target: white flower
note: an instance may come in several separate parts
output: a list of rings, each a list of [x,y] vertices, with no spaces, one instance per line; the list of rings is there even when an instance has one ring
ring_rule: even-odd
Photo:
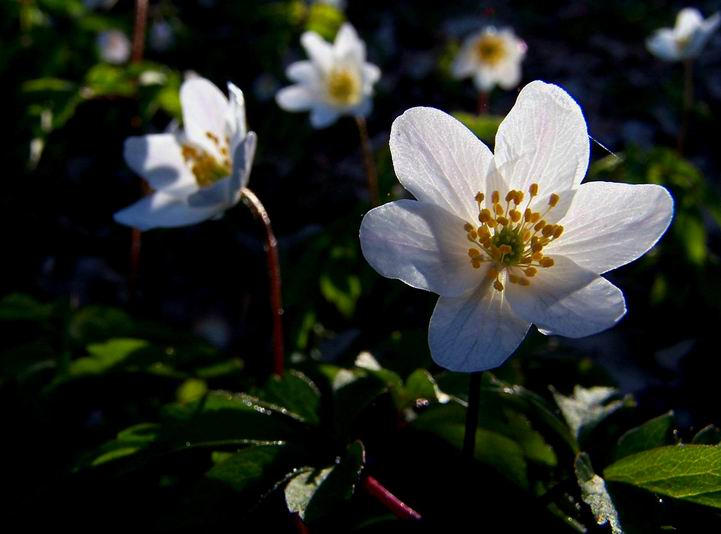
[[[700,12],[694,8],[685,8],[678,13],[674,28],[660,28],[646,41],[646,46],[651,53],[663,60],[670,61],[675,61],[691,59],[699,55],[711,35],[717,28],[721,22],[721,15],[717,13],[704,20]]]
[[[521,78],[521,63],[525,56],[527,47],[524,41],[515,36],[514,31],[508,28],[498,30],[493,27],[488,27],[467,37],[452,66],[452,74],[454,78],[460,79],[472,76],[478,90],[488,92],[497,85],[504,89],[511,89],[517,86]]]
[[[129,59],[131,52],[131,43],[124,33],[118,30],[108,30],[99,33],[97,37],[97,44],[100,55],[103,61],[114,64],[120,64],[124,63]]]
[[[301,42],[310,59],[290,64],[285,73],[295,84],[280,90],[276,96],[278,105],[288,111],[300,111],[311,110],[310,121],[315,128],[323,128],[333,123],[341,115],[365,116],[370,112],[372,105],[373,86],[380,77],[380,71],[378,67],[366,61],[365,45],[351,25],[347,23],[340,28],[333,44],[327,42],[315,32],[307,32],[302,35]]]
[[[243,94],[235,85],[228,83],[230,100],[210,81],[197,77],[184,81],[180,90],[184,129],[173,133],[156,134],[127,138],[123,152],[127,164],[151,186],[154,192],[132,205],[116,213],[114,217],[117,222],[144,230],[160,227],[174,227],[190,225],[218,216],[238,202],[243,188],[247,185],[256,145],[256,133],[247,131]]]
[[[623,293],[600,275],[631,261],[648,251],[665,231],[672,217],[673,203],[667,191],[659,186],[599,182],[581,183],[587,169],[590,149],[585,120],[576,102],[560,87],[536,81],[523,88],[515,105],[500,126],[495,141],[495,155],[463,125],[445,113],[432,108],[412,108],[393,122],[390,143],[393,165],[400,182],[417,200],[398,200],[368,211],[361,224],[360,239],[364,256],[379,274],[440,295],[429,325],[429,346],[437,364],[452,370],[469,372],[498,367],[518,346],[533,322],[542,333],[576,337],[591,335],[613,326],[626,312]]]

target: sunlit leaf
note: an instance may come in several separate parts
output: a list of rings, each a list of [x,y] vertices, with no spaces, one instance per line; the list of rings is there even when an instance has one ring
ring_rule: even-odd
[[[628,431],[620,437],[615,452],[615,457],[617,460],[630,455],[646,450],[670,444],[674,422],[673,417],[673,412],[672,411],[652,419],[639,426]]]
[[[630,403],[630,398],[619,400],[610,400],[619,393],[615,388],[601,387],[584,388],[576,385],[572,396],[566,397],[553,390],[554,397],[569,427],[578,440],[581,435],[589,432],[610,415]]]
[[[583,499],[590,507],[598,525],[602,525],[609,524],[613,534],[621,534],[623,531],[613,502],[606,488],[605,480],[594,473],[589,456],[585,453],[580,453],[577,457],[575,463],[575,472],[578,483],[581,489],[581,495]]]
[[[319,424],[320,392],[317,387],[307,376],[296,370],[290,370],[282,376],[275,375],[270,378],[263,389],[263,398],[270,402],[283,407],[294,413],[301,419],[312,424]]]

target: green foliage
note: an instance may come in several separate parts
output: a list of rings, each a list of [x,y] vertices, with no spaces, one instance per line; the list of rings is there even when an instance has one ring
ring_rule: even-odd
[[[579,439],[586,435],[607,417],[622,408],[629,405],[632,401],[629,396],[622,400],[609,400],[613,397],[618,395],[618,391],[613,388],[604,387],[584,388],[576,385],[572,396],[568,397],[562,395],[557,392],[553,392],[554,398],[573,433]]]
[[[465,112],[455,112],[451,114],[472,131],[476,136],[489,145],[493,145],[498,128],[504,117],[495,115],[477,115]]]
[[[673,412],[669,412],[650,420],[638,427],[629,430],[620,437],[615,452],[615,457],[617,460],[636,453],[670,444],[672,436],[672,432],[674,423]]]
[[[622,530],[618,515],[603,479],[594,473],[590,460],[587,454],[581,452],[577,457],[575,463],[575,470],[576,478],[581,489],[583,499],[590,507],[599,525],[609,524],[613,534],[622,534]]]
[[[629,484],[659,494],[716,508],[721,508],[721,448],[707,445],[676,445],[652,449],[628,456],[609,466],[604,470],[604,476],[607,481]]]

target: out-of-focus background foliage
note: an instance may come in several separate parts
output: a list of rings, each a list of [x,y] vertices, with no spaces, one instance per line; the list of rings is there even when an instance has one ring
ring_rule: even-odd
[[[134,3],[128,0],[4,0],[0,5],[0,101],[3,107],[0,235],[3,248],[0,287],[0,524],[53,525],[114,532],[129,527],[163,532],[295,529],[282,495],[289,471],[269,476],[278,465],[272,443],[283,438],[314,458],[287,465],[342,466],[305,516],[322,531],[397,531],[402,527],[363,491],[345,495],[360,467],[359,439],[365,448],[365,468],[426,517],[425,526],[465,521],[510,530],[544,526],[555,532],[596,526],[572,475],[579,442],[599,469],[620,457],[617,441],[624,431],[671,410],[653,444],[682,442],[718,443],[718,430],[708,424],[718,424],[718,327],[721,309],[718,125],[721,112],[721,34],[715,35],[694,65],[695,99],[684,155],[675,151],[683,88],[680,66],[661,62],[645,51],[644,39],[660,26],[670,26],[682,3],[658,1],[349,1],[345,10],[301,1],[151,1],[144,62],[111,64],[100,58],[97,35],[112,28],[132,34]],[[287,83],[283,68],[304,56],[298,37],[309,28],[331,39],[344,19],[351,21],[367,44],[369,60],[382,68],[369,125],[385,201],[405,195],[393,173],[387,142],[392,120],[410,106],[431,105],[450,112],[475,113],[476,93],[470,81],[452,81],[448,68],[464,36],[483,25],[511,26],[529,44],[522,83],[539,79],[559,84],[579,101],[595,141],[588,179],[664,184],[674,195],[677,213],[667,234],[653,252],[609,276],[626,294],[629,315],[613,330],[584,340],[547,338],[534,331],[506,365],[484,380],[479,463],[469,470],[457,454],[464,411],[435,390],[427,368],[447,395],[465,397],[465,378],[434,368],[426,345],[427,324],[436,297],[377,276],[361,257],[356,233],[368,203],[357,131],[351,118],[314,132],[306,114],[287,114],[274,103],[274,92]],[[288,363],[306,374],[270,380],[270,320],[261,229],[242,205],[217,222],[143,234],[141,267],[134,291],[128,289],[130,230],[113,222],[112,214],[141,196],[140,180],[122,161],[124,138],[162,130],[181,117],[177,91],[189,70],[221,86],[230,80],[245,91],[249,126],[259,134],[258,153],[249,184],[268,208],[280,244]],[[612,494],[628,531],[721,524],[714,510],[616,484]],[[554,425],[562,419],[549,387],[568,397],[576,384],[619,388],[602,427],[569,438]],[[223,420],[233,400],[210,390],[242,391],[295,413],[293,421],[258,422],[245,412]],[[491,114],[502,116],[513,106],[515,91],[491,94]],[[169,450],[145,464],[134,454],[160,442]],[[371,351],[383,370],[353,366],[360,351]],[[492,144],[493,121],[469,118],[483,139]],[[248,455],[236,472],[227,459],[238,449]],[[506,393],[498,379],[527,388]],[[249,435],[233,435],[233,425],[250,425]],[[719,6],[713,2],[698,2],[706,16]],[[257,466],[256,479],[241,469],[245,465]],[[195,423],[199,413],[218,416]]]

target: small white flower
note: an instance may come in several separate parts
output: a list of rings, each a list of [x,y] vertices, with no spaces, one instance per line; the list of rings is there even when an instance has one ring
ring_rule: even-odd
[[[626,312],[623,293],[600,275],[636,259],[652,247],[669,226],[674,205],[668,192],[660,186],[599,182],[581,183],[587,169],[590,149],[585,120],[577,103],[560,87],[536,81],[523,88],[515,105],[500,126],[495,141],[495,154],[461,123],[445,113],[432,108],[412,108],[393,122],[390,143],[393,165],[400,182],[417,200],[398,200],[368,211],[361,224],[360,239],[364,256],[379,274],[440,295],[429,326],[429,343],[433,359],[443,367],[457,371],[471,372],[500,366],[522,341],[532,322],[542,333],[576,337],[591,335],[613,326]]]
[[[674,28],[660,28],[645,42],[649,51],[660,59],[667,61],[677,61],[691,59],[699,55],[711,35],[717,28],[721,22],[721,16],[718,12],[705,20],[699,11],[694,8],[684,8],[678,13]]]
[[[497,85],[504,89],[511,89],[517,86],[521,78],[521,63],[525,56],[527,47],[524,41],[515,36],[513,30],[506,28],[499,30],[493,27],[488,27],[467,37],[452,66],[452,74],[454,78],[460,79],[472,76],[478,90],[488,92]]]
[[[333,123],[340,115],[365,116],[370,112],[372,105],[373,86],[380,77],[380,71],[378,67],[366,61],[365,45],[351,25],[347,23],[340,28],[333,44],[327,42],[315,32],[307,32],[302,35],[301,42],[310,60],[293,63],[286,69],[286,76],[296,84],[280,90],[276,95],[278,105],[288,111],[311,111],[310,118],[312,125],[316,128],[323,128]]]
[[[219,216],[238,202],[243,188],[247,185],[256,146],[255,132],[247,132],[244,101],[242,91],[228,82],[229,100],[211,81],[196,77],[185,81],[180,90],[184,129],[176,132],[128,138],[125,143],[124,156],[127,164],[151,186],[154,192],[114,215],[116,222],[144,230],[160,227],[174,227],[190,225]]]
[[[120,64],[124,63],[129,59],[131,52],[131,43],[124,33],[118,30],[108,30],[99,33],[97,37],[97,44],[100,55],[103,61],[114,64]]]

